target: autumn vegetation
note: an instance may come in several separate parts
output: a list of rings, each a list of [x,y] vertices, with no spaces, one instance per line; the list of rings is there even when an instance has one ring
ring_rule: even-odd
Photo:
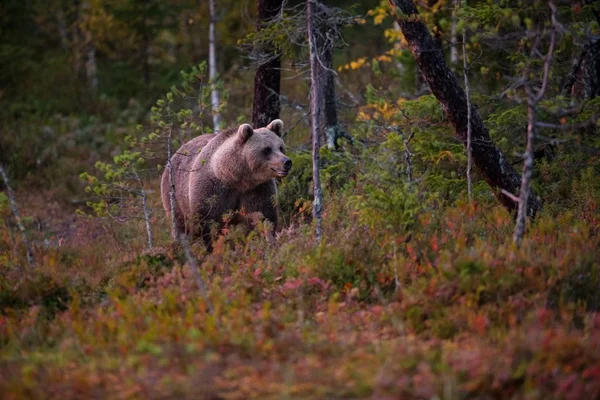
[[[314,10],[315,41],[309,46],[305,1],[286,2],[278,13],[267,7],[278,2],[215,0],[212,14],[208,2],[180,0],[7,1],[0,5],[0,398],[12,399],[153,398],[236,399],[260,398],[493,399],[591,399],[600,397],[600,100],[600,10],[595,2],[479,1],[308,2]],[[201,240],[182,243],[170,238],[170,222],[161,206],[159,180],[170,153],[192,137],[213,131],[216,114],[223,127],[273,118],[253,102],[255,94],[266,105],[273,93],[256,89],[274,67],[281,75],[277,100],[293,170],[277,184],[281,224],[272,240],[269,223],[259,223],[254,231],[232,224],[214,232],[211,252]],[[490,181],[489,163],[475,159],[468,179],[467,125],[471,126],[473,158],[482,157],[486,146],[514,169],[513,191]],[[529,203],[540,208],[528,213],[520,240],[514,239],[524,154],[529,147],[532,161]],[[422,36],[409,34],[422,21],[452,78],[440,80],[417,47]],[[319,238],[315,233],[315,160],[311,151],[316,142],[322,195]],[[209,72],[209,23],[214,15],[217,75]],[[460,104],[434,86],[455,81]],[[311,103],[318,89],[310,75],[322,78],[321,114]],[[327,42],[332,69],[319,63]],[[418,16],[401,11],[416,3]]]

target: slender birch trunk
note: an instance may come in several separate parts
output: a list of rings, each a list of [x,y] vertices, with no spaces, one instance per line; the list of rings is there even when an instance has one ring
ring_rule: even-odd
[[[547,89],[551,63],[556,42],[556,32],[559,24],[557,20],[557,9],[553,1],[549,0],[549,6],[552,12],[552,26],[550,43],[548,51],[545,57],[543,76],[541,82],[541,87],[535,93],[530,81],[525,84],[525,88],[528,98],[528,115],[527,138],[526,150],[524,156],[521,185],[519,195],[517,218],[513,235],[513,241],[517,247],[521,246],[522,240],[524,233],[527,216],[534,216],[529,208],[531,193],[531,182],[534,165],[534,144],[537,132],[536,109],[537,105],[542,99]],[[531,58],[534,59],[536,52],[536,46],[534,45],[531,51]]]
[[[315,240],[317,244],[320,244],[322,237],[322,192],[320,180],[320,168],[319,164],[320,156],[320,138],[319,129],[321,129],[320,121],[322,106],[321,92],[320,88],[321,82],[321,76],[319,76],[320,67],[317,63],[317,51],[315,37],[314,14],[315,12],[316,0],[307,0],[307,27],[310,57],[311,75],[311,100],[312,144],[313,187],[314,196],[312,213],[315,226]]]
[[[463,32],[462,38],[463,68],[465,87],[467,105],[468,109],[467,118],[467,139],[466,143],[467,159],[467,172],[466,170],[469,203],[473,203],[472,182],[471,172],[472,168],[472,130],[471,121],[472,115],[470,91],[470,85],[468,77],[468,68],[466,48],[466,32]]]
[[[97,93],[98,87],[97,63],[96,60],[96,49],[91,40],[91,35],[89,32],[86,36],[88,37],[87,42],[87,57],[85,65],[87,82],[90,90],[93,94]]]
[[[2,165],[0,165],[0,175],[4,182],[6,187],[11,209],[19,230],[22,236],[24,244],[25,244],[28,263],[32,266],[34,265],[34,258],[30,243],[20,216],[20,214],[15,195],[9,183],[8,177]]]
[[[140,192],[144,217],[145,224],[147,235],[148,248],[153,249],[153,234],[150,221],[151,215],[152,213],[147,204],[147,194],[144,187],[143,182],[140,177],[137,171],[134,168],[133,171],[136,180],[140,188]]]
[[[172,240],[179,240],[175,209],[175,174],[173,169],[172,160],[172,156],[173,156],[171,147],[173,131],[172,126],[172,122],[170,122],[169,131],[167,138],[167,167],[169,171],[169,200],[171,224]],[[168,118],[171,118],[170,114]]]
[[[531,184],[531,180],[533,172],[534,162],[533,156],[534,148],[534,144],[536,136],[536,118],[535,113],[536,103],[532,96],[529,96],[528,103],[528,117],[526,150],[524,154],[524,159],[522,173],[522,180],[519,195],[518,211],[516,223],[513,235],[513,240],[517,247],[520,247],[524,233],[527,214],[527,202],[530,196]]]
[[[450,37],[450,61],[452,65],[456,65],[458,62],[458,57],[457,34],[457,23],[458,21],[457,12],[460,5],[460,0],[455,0],[453,9],[452,14],[451,28]],[[464,33],[463,35],[463,49],[464,47]]]
[[[89,1],[83,1],[80,6],[80,17],[84,26],[79,28],[81,29],[84,42],[82,51],[85,53],[85,61],[84,65],[86,82],[89,90],[92,94],[96,94],[98,87],[97,67],[96,56],[96,48],[93,41],[93,36],[90,30],[89,22],[91,17],[91,7]]]
[[[217,77],[216,45],[216,28],[215,30],[216,19],[215,0],[209,0],[209,16],[210,20],[209,25],[209,77],[213,84]],[[213,127],[214,131],[220,131],[219,101],[219,94],[217,88],[213,86],[211,93],[211,99],[213,119]]]

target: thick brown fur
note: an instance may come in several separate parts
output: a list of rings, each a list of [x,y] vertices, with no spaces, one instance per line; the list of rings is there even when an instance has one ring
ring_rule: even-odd
[[[252,214],[260,213],[276,227],[277,215],[274,199],[276,192],[275,178],[287,175],[291,166],[291,160],[285,156],[285,146],[281,137],[283,130],[282,120],[274,120],[267,127],[254,130],[250,125],[246,124],[214,134],[201,135],[184,144],[171,158],[175,191],[175,216],[177,231],[171,233],[174,240],[181,231],[192,237],[202,237],[205,241],[210,242],[210,224],[214,222],[223,225],[222,214],[231,211]],[[166,167],[162,177],[161,188],[163,206],[170,219],[169,189],[170,185],[170,168]]]

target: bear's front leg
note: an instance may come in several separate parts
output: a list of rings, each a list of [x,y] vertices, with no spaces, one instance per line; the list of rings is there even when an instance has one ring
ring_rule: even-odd
[[[263,217],[272,223],[274,229],[277,227],[278,217],[275,201],[276,189],[276,183],[272,180],[259,186],[250,192],[244,194],[241,199],[240,208],[244,209],[247,215],[254,223],[255,226],[257,222],[256,220],[259,212]]]

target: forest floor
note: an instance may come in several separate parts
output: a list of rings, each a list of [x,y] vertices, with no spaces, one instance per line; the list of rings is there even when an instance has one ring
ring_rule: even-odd
[[[600,276],[597,272],[600,255],[600,222],[595,203],[589,203],[584,214],[566,213],[560,217],[541,216],[531,228],[521,250],[514,247],[510,239],[512,219],[499,205],[459,205],[420,217],[418,226],[409,233],[387,228],[374,229],[363,226],[341,201],[330,201],[325,214],[325,241],[315,248],[310,225],[294,224],[278,235],[276,243],[270,243],[258,232],[246,237],[233,228],[218,239],[212,253],[207,255],[199,244],[192,246],[208,286],[208,300],[200,296],[180,248],[169,242],[168,227],[156,193],[152,193],[153,218],[157,247],[148,251],[142,220],[131,220],[124,223],[76,215],[73,207],[54,199],[51,192],[17,192],[35,248],[35,267],[22,268],[23,250],[12,226],[5,224],[0,232],[3,265],[0,280],[0,390],[4,399],[37,398],[77,399],[82,398],[201,398],[212,399],[293,398],[461,399],[466,398],[572,399],[599,398],[600,389]]]

